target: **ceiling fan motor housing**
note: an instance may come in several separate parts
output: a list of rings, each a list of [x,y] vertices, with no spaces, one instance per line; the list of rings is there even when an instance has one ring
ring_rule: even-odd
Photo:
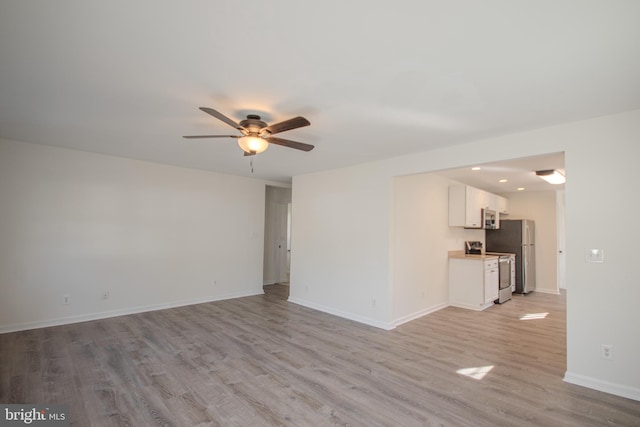
[[[263,121],[259,115],[247,115],[247,118],[239,122],[241,126],[248,130],[250,135],[259,135],[261,130],[269,125]],[[270,132],[266,131],[264,133],[270,134]]]

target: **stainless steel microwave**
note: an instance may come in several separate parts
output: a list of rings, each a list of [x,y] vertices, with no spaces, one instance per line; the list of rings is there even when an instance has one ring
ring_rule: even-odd
[[[493,210],[487,209],[482,209],[482,223],[484,229],[498,229],[498,221],[497,212]]]

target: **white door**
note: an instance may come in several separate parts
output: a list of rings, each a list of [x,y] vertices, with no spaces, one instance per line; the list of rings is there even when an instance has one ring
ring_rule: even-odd
[[[275,211],[276,216],[275,221],[276,226],[275,229],[276,235],[275,242],[276,246],[275,251],[275,265],[276,269],[275,274],[276,281],[279,283],[288,282],[289,268],[288,244],[289,212],[289,204],[277,203]]]

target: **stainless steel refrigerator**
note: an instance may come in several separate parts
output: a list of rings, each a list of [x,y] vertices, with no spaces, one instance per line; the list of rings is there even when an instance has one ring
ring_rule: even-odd
[[[535,264],[535,225],[532,220],[500,220],[500,229],[492,230],[486,230],[486,251],[491,252],[514,253],[516,257],[516,293],[520,293],[525,294],[535,290],[536,285]]]

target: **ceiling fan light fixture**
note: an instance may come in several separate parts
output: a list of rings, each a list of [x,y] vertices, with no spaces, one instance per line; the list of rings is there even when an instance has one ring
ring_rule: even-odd
[[[560,171],[556,170],[542,170],[540,171],[536,171],[536,175],[551,184],[557,185],[560,184],[564,184],[566,180],[564,175]]]
[[[182,137],[189,139],[200,138],[232,138],[237,139],[238,144],[245,154],[245,156],[249,156],[264,152],[271,144],[274,144],[303,151],[311,151],[314,147],[313,145],[278,137],[273,137],[272,135],[310,125],[310,123],[306,118],[299,116],[280,122],[269,125],[261,120],[260,116],[253,114],[249,114],[246,119],[242,120],[238,123],[214,109],[207,107],[200,107],[200,110],[229,125],[241,132],[243,136],[229,135],[187,135]]]
[[[254,154],[258,154],[264,152],[268,148],[269,144],[267,141],[262,138],[255,136],[246,136],[238,138],[238,144],[243,151],[247,153]]]

